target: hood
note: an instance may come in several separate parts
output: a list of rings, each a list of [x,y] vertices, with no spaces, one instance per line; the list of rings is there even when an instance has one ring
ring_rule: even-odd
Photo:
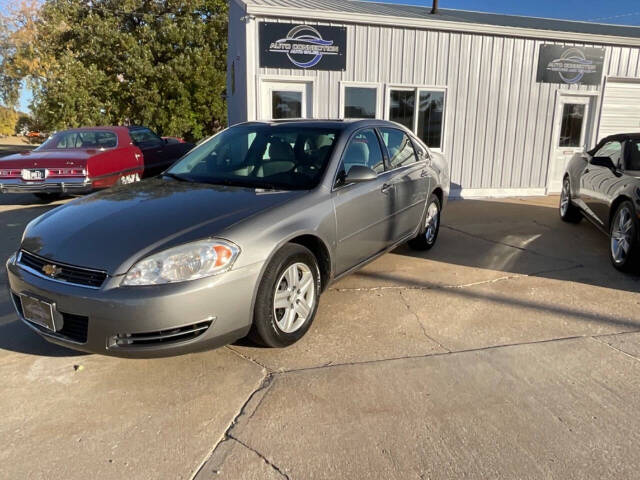
[[[84,167],[88,159],[93,156],[103,152],[95,149],[86,149],[84,150],[36,150],[7,156],[0,159],[0,168],[31,168],[38,167],[47,168]]]
[[[124,274],[135,261],[150,253],[184,243],[221,234],[228,227],[260,212],[274,207],[305,193],[301,191],[264,191],[247,188],[199,184],[159,179],[154,179],[134,184],[114,188],[72,201],[41,216],[28,225],[21,248],[46,258],[71,265],[103,270],[112,275]]]

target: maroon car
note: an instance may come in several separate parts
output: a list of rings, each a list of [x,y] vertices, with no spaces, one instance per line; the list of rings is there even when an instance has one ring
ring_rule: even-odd
[[[49,199],[64,194],[84,193],[118,184],[130,183],[160,173],[194,146],[177,138],[161,138],[148,128],[139,126],[128,127],[97,127],[72,129],[56,133],[35,150],[8,156],[0,159],[0,193],[33,193],[41,198]]]

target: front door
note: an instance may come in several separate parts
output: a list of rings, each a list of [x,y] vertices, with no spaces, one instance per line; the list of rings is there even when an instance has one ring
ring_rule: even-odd
[[[296,118],[312,118],[312,87],[310,82],[279,82],[263,80],[261,84],[260,118],[264,120]]]
[[[591,97],[568,95],[559,97],[555,113],[551,154],[549,165],[547,184],[547,193],[560,193],[562,186],[562,181],[568,162],[577,153],[585,151],[586,140],[590,135],[591,124],[590,109]]]

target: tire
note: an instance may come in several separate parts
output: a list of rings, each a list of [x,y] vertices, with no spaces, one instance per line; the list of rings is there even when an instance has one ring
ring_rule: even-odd
[[[435,244],[439,233],[441,212],[441,204],[439,198],[434,194],[432,194],[429,199],[426,209],[421,221],[417,236],[412,239],[408,242],[409,247],[415,250],[425,251],[431,249]]]
[[[610,228],[610,241],[609,254],[611,262],[615,268],[621,271],[628,272],[640,270],[640,246],[638,236],[639,229],[640,229],[633,204],[629,201],[624,201],[618,207],[613,217]]]
[[[267,347],[283,347],[291,345],[303,337],[311,325],[317,312],[319,296],[321,291],[321,279],[320,272],[316,258],[311,251],[301,245],[293,244],[286,244],[274,256],[267,267],[259,286],[254,310],[253,323],[249,336],[252,341]],[[275,308],[276,292],[281,292],[279,296],[283,308]],[[295,278],[300,284],[290,285],[290,279]],[[306,314],[301,313],[302,305],[306,305]],[[297,291],[288,289],[300,287]],[[305,285],[307,274],[309,283]]]
[[[570,181],[568,177],[565,177],[563,181],[563,187],[561,193],[559,207],[559,213],[562,220],[569,223],[579,223],[582,219],[582,215],[579,209],[571,201],[571,192]]]
[[[35,193],[34,195],[39,199],[45,202],[52,202],[62,198],[62,194],[60,193]]]

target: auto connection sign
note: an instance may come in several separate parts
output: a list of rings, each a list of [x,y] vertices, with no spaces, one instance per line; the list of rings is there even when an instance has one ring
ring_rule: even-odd
[[[604,58],[605,54],[604,49],[544,44],[540,46],[539,58],[537,74],[537,81],[543,83],[578,84],[587,85],[600,85],[602,77]]]
[[[346,70],[346,29],[342,27],[335,27],[259,22],[260,67],[285,68],[323,70]]]

